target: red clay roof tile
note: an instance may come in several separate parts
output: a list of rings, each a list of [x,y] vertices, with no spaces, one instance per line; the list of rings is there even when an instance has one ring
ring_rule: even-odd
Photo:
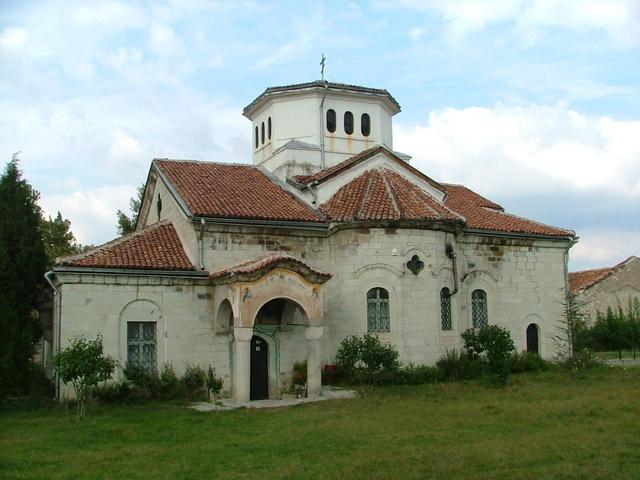
[[[630,260],[638,260],[638,257],[632,256],[614,266],[596,269],[593,269],[569,273],[569,283],[570,291],[575,294],[579,291],[592,286],[608,277],[610,275],[626,265]]]
[[[575,232],[554,227],[506,213],[502,207],[461,185],[442,184],[446,189],[445,205],[466,218],[468,228],[494,231],[562,237],[575,237]]]
[[[342,187],[327,201],[319,208],[327,217],[336,222],[345,222],[363,220],[429,220],[461,223],[465,220],[412,183],[397,173],[387,168],[378,168],[367,171]]]
[[[312,222],[323,222],[321,216],[285,190],[259,168],[252,165],[227,164],[221,163],[156,159],[154,163],[173,185],[188,207],[195,216],[207,217]]]
[[[105,244],[82,254],[61,258],[58,264],[64,266],[100,268],[140,269],[149,270],[186,271],[196,270],[189,260],[184,250],[173,225],[165,221],[157,223]]]

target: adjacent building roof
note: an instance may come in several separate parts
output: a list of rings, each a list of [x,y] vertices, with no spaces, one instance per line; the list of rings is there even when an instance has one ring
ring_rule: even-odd
[[[214,284],[225,284],[240,281],[252,281],[263,276],[266,273],[277,268],[285,268],[297,272],[310,282],[320,284],[324,283],[332,277],[330,273],[319,270],[313,267],[304,261],[292,255],[280,252],[276,252],[268,255],[256,258],[211,274],[210,277]]]
[[[242,110],[245,116],[250,111],[266,97],[273,94],[292,91],[319,88],[324,89],[326,85],[330,90],[337,90],[353,92],[374,95],[386,97],[396,108],[398,112],[402,109],[399,104],[394,98],[386,89],[373,88],[334,82],[328,82],[321,80],[316,81],[280,86],[269,87]]]
[[[170,182],[193,215],[199,217],[292,221],[303,222],[323,222],[322,216],[281,187],[274,179],[263,172],[259,167],[247,165],[163,159],[155,159],[154,163]]]
[[[464,223],[463,218],[426,193],[421,189],[394,171],[382,167],[369,170],[340,188],[327,202],[320,206],[320,210],[331,220],[337,222],[342,222],[376,220],[422,220]]]
[[[157,223],[128,235],[122,237],[79,255],[64,257],[59,260],[58,265],[67,266],[97,268],[107,268],[174,271],[192,271],[196,269],[186,255],[175,229],[172,224],[165,221]]]
[[[614,266],[587,270],[569,273],[569,284],[570,290],[573,294],[590,287],[600,282],[625,266],[629,262],[633,260],[640,260],[638,257],[632,256]]]
[[[446,189],[445,205],[465,218],[467,228],[492,231],[525,234],[539,235],[555,237],[575,237],[575,232],[551,226],[506,213],[503,207],[485,198],[462,185],[442,184]]]

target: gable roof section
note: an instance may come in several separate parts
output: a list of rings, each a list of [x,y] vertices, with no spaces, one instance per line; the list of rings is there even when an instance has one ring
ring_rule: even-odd
[[[304,222],[324,222],[320,215],[284,189],[258,167],[249,165],[162,159],[155,159],[154,164],[171,184],[194,216],[209,218],[225,218]]]
[[[378,145],[363,151],[346,159],[340,163],[311,175],[299,175],[292,178],[298,184],[302,186],[312,183],[321,183],[337,175],[350,168],[354,167],[379,154],[384,154],[390,159],[420,178],[424,180],[436,189],[444,192],[445,190],[440,184],[406,162],[385,147]]]
[[[376,220],[422,220],[439,221],[464,224],[464,219],[429,195],[417,186],[394,171],[387,168],[378,168],[367,171],[342,187],[326,202],[320,206],[320,210],[330,219],[337,222]]]
[[[639,257],[631,256],[630,257],[616,265],[611,267],[606,267],[597,269],[593,269],[569,273],[569,284],[570,290],[573,294],[590,287],[600,282],[625,266],[632,260],[640,261]]]
[[[79,255],[64,257],[59,260],[58,265],[63,266],[143,270],[184,271],[194,271],[195,267],[189,260],[184,250],[173,225],[166,221],[162,221],[122,237]]]
[[[575,232],[551,226],[506,213],[503,207],[485,198],[462,185],[442,184],[446,189],[445,206],[466,218],[467,228],[473,229],[512,233],[538,235],[554,237],[575,237]]]
[[[213,284],[227,284],[239,281],[252,281],[262,277],[267,273],[277,268],[285,268],[296,272],[312,283],[321,284],[329,280],[333,276],[329,273],[316,269],[300,259],[287,253],[276,252],[271,254],[261,257],[215,272],[210,275]]]

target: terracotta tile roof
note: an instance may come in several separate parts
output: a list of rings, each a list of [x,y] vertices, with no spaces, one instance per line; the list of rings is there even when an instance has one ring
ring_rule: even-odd
[[[196,269],[186,255],[175,229],[172,224],[165,221],[157,223],[115,240],[79,255],[64,257],[59,260],[58,265],[82,267],[157,270],[176,271],[191,271]]]
[[[632,256],[614,266],[587,270],[569,273],[569,285],[571,293],[576,293],[581,290],[588,288],[603,280],[626,265],[629,262],[633,260],[640,260],[638,257]]]
[[[565,237],[575,237],[575,232],[554,227],[506,213],[503,207],[483,197],[462,185],[442,184],[446,189],[445,205],[466,218],[467,227],[475,229],[515,233]]]
[[[236,281],[247,281],[254,280],[262,276],[266,273],[276,268],[283,267],[296,271],[314,283],[324,283],[332,277],[330,273],[322,271],[313,267],[304,261],[290,254],[279,252],[274,253],[232,266],[211,274],[210,277],[214,284],[229,283]]]
[[[367,171],[342,187],[326,202],[319,208],[331,221],[342,222],[369,220],[427,220],[463,223],[464,219],[449,209],[415,185],[397,173],[387,168],[378,168]]]
[[[294,176],[292,180],[301,185],[305,185],[312,182],[321,182],[328,179],[349,168],[359,164],[374,156],[381,153],[386,155],[390,160],[394,161],[412,173],[421,178],[438,190],[444,191],[444,188],[438,183],[400,158],[393,152],[383,146],[378,145],[362,151],[329,168],[320,171],[312,175],[304,175]]]
[[[194,215],[202,217],[233,218],[311,222],[322,222],[323,220],[316,212],[281,187],[258,167],[251,165],[227,164],[221,163],[157,159],[153,162],[166,176]]]

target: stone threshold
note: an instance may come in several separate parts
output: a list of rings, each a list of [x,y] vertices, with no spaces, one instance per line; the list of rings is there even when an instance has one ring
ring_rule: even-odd
[[[260,400],[243,403],[236,403],[231,399],[222,399],[216,402],[201,402],[193,404],[189,407],[201,412],[233,410],[243,408],[263,409],[264,408],[279,408],[288,407],[301,404],[337,399],[348,399],[357,397],[358,393],[353,390],[344,389],[328,386],[322,386],[322,395],[312,397],[300,398]]]

